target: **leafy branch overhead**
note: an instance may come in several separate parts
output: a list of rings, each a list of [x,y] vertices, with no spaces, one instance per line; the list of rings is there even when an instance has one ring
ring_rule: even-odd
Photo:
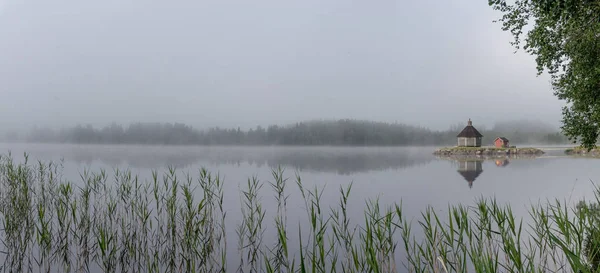
[[[502,30],[510,32],[514,39],[511,43],[517,50],[522,49],[535,57],[538,75],[547,72],[550,76],[555,96],[567,103],[563,108],[562,129],[572,142],[579,141],[584,147],[590,149],[595,147],[600,131],[600,0],[516,0],[510,4],[505,0],[488,0],[489,5],[494,9],[504,13],[498,21],[502,24]]]

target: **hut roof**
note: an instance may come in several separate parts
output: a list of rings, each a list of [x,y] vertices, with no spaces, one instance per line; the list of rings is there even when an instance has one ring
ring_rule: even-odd
[[[495,139],[500,139],[504,142],[509,142],[509,140],[507,138],[503,137],[498,137]]]
[[[476,129],[472,125],[472,123],[470,119],[469,118],[468,125],[456,136],[459,137],[465,137],[469,138],[474,137],[482,137],[483,135]]]
[[[467,171],[458,171],[463,177],[465,180],[470,181],[475,181],[478,176],[484,171],[482,170],[469,170]]]
[[[458,171],[469,184],[471,186],[472,184],[476,179],[483,171],[481,170],[470,170],[466,171]]]

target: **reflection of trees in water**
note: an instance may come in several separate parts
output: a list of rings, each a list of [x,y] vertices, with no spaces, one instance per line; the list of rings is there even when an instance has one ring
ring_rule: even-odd
[[[296,169],[327,172],[335,172],[342,175],[346,175],[359,172],[376,171],[391,169],[399,169],[427,163],[432,160],[425,155],[419,156],[403,153],[358,153],[352,154],[348,153],[314,154],[289,154],[281,154],[267,160],[267,165],[275,168],[278,164],[292,166]]]
[[[433,158],[430,151],[419,148],[363,148],[311,147],[207,147],[151,146],[85,145],[37,145],[23,147],[32,157],[44,160],[64,158],[65,160],[90,165],[101,163],[111,166],[126,166],[132,168],[159,168],[170,166],[181,168],[204,164],[219,165],[235,165],[248,164],[259,167],[267,166],[274,167],[280,166],[301,170],[324,172],[334,172],[345,175],[353,173],[392,169],[398,169],[429,163]]]

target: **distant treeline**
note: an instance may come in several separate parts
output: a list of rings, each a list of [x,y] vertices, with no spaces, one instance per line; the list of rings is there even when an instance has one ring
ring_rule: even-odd
[[[335,145],[368,146],[451,145],[456,142],[456,136],[465,125],[456,125],[445,131],[436,131],[425,128],[403,124],[353,120],[346,119],[333,121],[308,121],[285,126],[272,125],[265,128],[259,126],[249,130],[213,128],[205,130],[199,130],[181,123],[135,123],[125,126],[114,124],[101,128],[95,128],[90,125],[84,126],[80,125],[70,128],[57,130],[40,128],[34,128],[27,136],[19,136],[15,134],[7,134],[5,141],[18,140],[32,142],[52,143],[109,144],[154,144],[177,145]],[[513,143],[559,144],[568,143],[567,139],[556,130],[527,123],[510,123],[506,124],[497,124],[493,129],[477,128],[484,136],[483,145],[491,144],[497,136],[507,137]]]

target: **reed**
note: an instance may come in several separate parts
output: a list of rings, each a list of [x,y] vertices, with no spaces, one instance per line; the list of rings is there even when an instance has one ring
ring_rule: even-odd
[[[77,182],[64,180],[60,163],[30,162],[26,154],[24,162],[15,162],[10,154],[0,156],[0,254],[3,272],[247,272],[550,272],[598,272],[600,265],[600,189],[592,202],[582,202],[573,207],[560,200],[551,200],[542,204],[531,204],[527,219],[517,218],[509,205],[498,204],[495,199],[481,199],[470,205],[449,205],[444,213],[427,206],[418,218],[408,218],[401,203],[385,205],[377,199],[366,201],[362,218],[351,219],[348,207],[353,184],[340,187],[338,200],[333,207],[325,208],[323,204],[324,187],[307,188],[298,173],[293,179],[286,178],[283,168],[273,168],[267,190],[259,177],[251,177],[240,189],[241,219],[236,219],[234,248],[228,248],[227,212],[224,207],[225,200],[224,179],[206,169],[200,169],[195,176],[169,168],[163,174],[153,171],[150,181],[142,181],[128,170],[114,170],[111,177],[105,171],[93,172],[85,169]],[[289,196],[300,197],[306,213],[304,217],[288,217]],[[267,207],[263,205],[264,191],[271,191],[275,205]]]

